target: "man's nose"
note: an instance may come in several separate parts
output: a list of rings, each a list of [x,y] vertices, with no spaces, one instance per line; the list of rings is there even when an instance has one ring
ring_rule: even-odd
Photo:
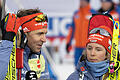
[[[46,35],[44,34],[41,39],[43,42],[46,42]]]

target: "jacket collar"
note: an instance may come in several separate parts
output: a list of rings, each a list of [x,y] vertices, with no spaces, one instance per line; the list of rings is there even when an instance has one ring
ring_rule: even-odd
[[[32,52],[28,46],[26,46],[24,50],[24,55],[27,55],[27,59],[31,57],[31,55],[34,59],[35,55],[40,55],[41,53],[41,51],[37,53]]]

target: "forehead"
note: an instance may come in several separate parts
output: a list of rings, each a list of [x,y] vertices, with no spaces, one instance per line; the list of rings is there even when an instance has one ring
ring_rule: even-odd
[[[43,29],[36,30],[29,32],[32,33],[39,33],[40,32],[47,33],[47,28],[43,28]]]
[[[89,46],[94,47],[99,47],[103,48],[105,47],[100,44],[96,43],[89,43],[88,42],[87,47]]]

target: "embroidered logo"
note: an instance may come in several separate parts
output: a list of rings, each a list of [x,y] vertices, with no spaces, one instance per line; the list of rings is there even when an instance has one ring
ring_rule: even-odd
[[[83,80],[84,76],[84,73],[80,72],[82,73],[79,73],[79,80]]]
[[[85,71],[85,68],[84,67],[80,67],[81,71]]]
[[[41,55],[40,54],[40,59],[29,59],[28,63],[31,70],[35,71],[37,75],[38,78],[40,78],[41,74],[41,72],[45,71],[45,60],[43,56]]]
[[[40,61],[38,59],[37,63],[37,67],[40,68]]]

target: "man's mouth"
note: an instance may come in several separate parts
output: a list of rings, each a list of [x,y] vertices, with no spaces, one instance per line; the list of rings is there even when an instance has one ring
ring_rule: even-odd
[[[39,44],[37,45],[39,49],[40,48],[42,47],[42,44]]]

